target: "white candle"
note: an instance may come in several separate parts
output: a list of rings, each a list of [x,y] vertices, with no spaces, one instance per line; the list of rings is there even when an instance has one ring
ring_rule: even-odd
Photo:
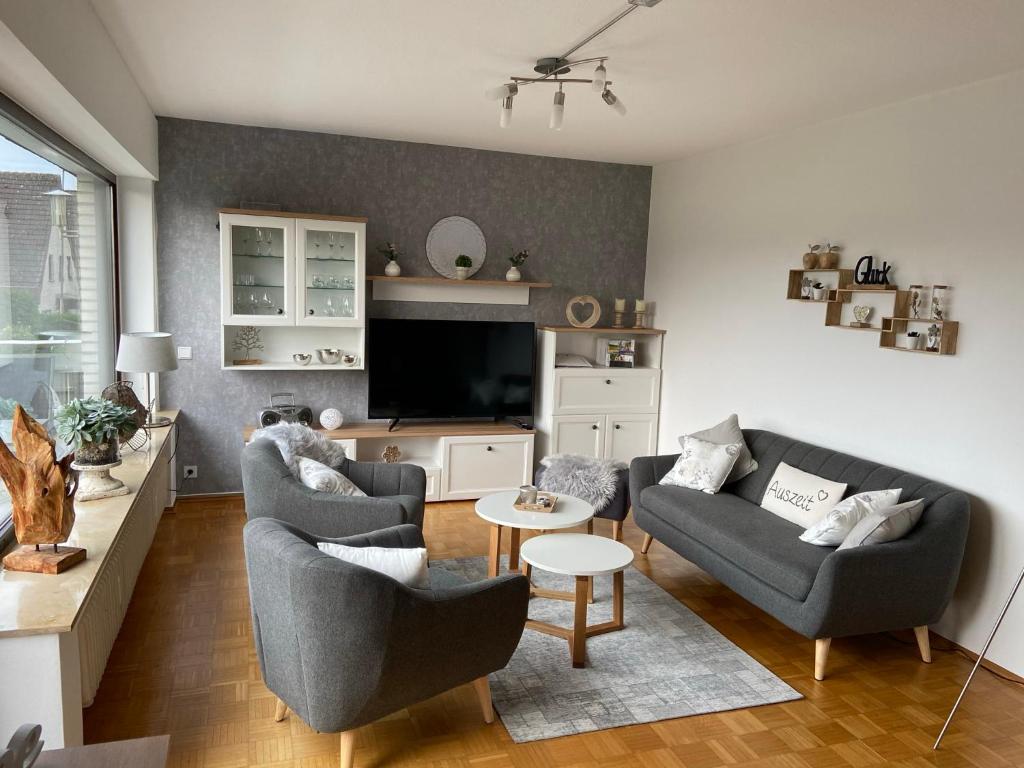
[[[616,298],[614,301],[614,311],[619,312],[624,312],[625,308],[626,300],[623,298]]]
[[[635,312],[646,312],[646,301],[643,299],[637,299],[635,302]]]

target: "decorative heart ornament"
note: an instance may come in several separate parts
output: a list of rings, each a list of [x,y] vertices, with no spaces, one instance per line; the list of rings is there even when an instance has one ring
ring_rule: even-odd
[[[601,308],[597,299],[589,295],[581,295],[570,299],[566,307],[566,317],[571,326],[582,328],[590,328],[596,325],[601,315]],[[589,306],[591,311],[587,314],[586,310]]]
[[[858,305],[853,308],[854,317],[858,323],[866,323],[872,313],[873,309],[871,306],[866,306]]]

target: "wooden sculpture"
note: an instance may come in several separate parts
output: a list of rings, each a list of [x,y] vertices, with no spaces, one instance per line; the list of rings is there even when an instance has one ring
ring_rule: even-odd
[[[11,496],[15,534],[20,546],[4,558],[3,562],[6,569],[47,573],[58,573],[85,559],[85,549],[57,546],[68,539],[75,520],[74,498],[77,487],[77,475],[70,467],[73,455],[68,455],[57,462],[54,442],[43,427],[17,405],[13,416],[12,437],[15,453],[0,438],[0,474]],[[41,550],[39,545],[52,545],[52,549]]]

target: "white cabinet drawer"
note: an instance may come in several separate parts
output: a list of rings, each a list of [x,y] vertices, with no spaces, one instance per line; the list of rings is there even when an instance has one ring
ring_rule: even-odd
[[[632,413],[656,411],[659,403],[660,371],[649,369],[622,370],[618,369],[557,369],[555,373],[554,390],[554,414],[587,414],[603,412]]]
[[[441,496],[442,500],[477,498],[497,491],[514,489],[530,482],[532,475],[533,453],[533,434],[526,434],[521,436],[461,437],[442,437],[442,481]]]

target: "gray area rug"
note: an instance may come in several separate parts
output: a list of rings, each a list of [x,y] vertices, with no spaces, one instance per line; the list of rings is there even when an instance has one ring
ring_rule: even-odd
[[[795,700],[803,697],[736,646],[632,566],[625,571],[625,629],[587,640],[587,668],[572,669],[567,641],[527,629],[508,667],[490,676],[493,703],[510,735],[517,744],[627,725]],[[572,623],[572,602],[535,598],[530,603],[530,617],[569,627]],[[442,567],[470,581],[486,579],[486,557],[431,561],[431,567]],[[589,625],[611,620],[611,575],[595,579],[595,599],[588,612]],[[573,579],[533,569],[535,586],[563,590],[569,590]]]

